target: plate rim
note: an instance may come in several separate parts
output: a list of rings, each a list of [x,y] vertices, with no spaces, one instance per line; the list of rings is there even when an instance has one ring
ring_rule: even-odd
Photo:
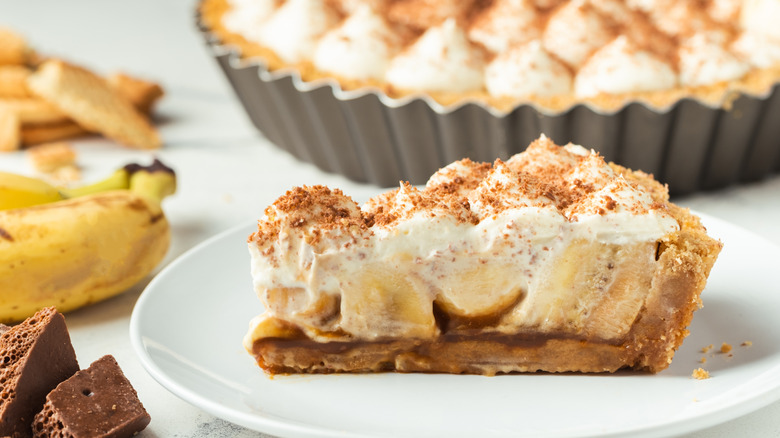
[[[153,294],[146,291],[155,290],[157,284],[170,273],[208,247],[222,241],[228,236],[243,230],[251,232],[251,223],[238,223],[204,240],[182,253],[155,275],[141,294],[132,311],[129,328],[131,345],[143,368],[164,388],[187,403],[212,415],[254,431],[285,437],[368,437],[384,436],[380,434],[362,434],[313,425],[295,419],[279,420],[267,416],[237,411],[210,400],[197,392],[173,379],[154,361],[144,345],[141,330],[140,313]],[[780,399],[780,377],[777,377],[775,385],[734,398],[728,403],[722,404],[713,409],[689,417],[653,425],[622,429],[604,433],[593,432],[583,436],[616,437],[620,436],[643,437],[657,436],[663,433],[685,434],[718,425],[745,415],[762,408]],[[717,224],[717,228],[728,228],[750,236],[764,243],[775,251],[780,252],[780,246],[750,230],[708,214],[691,211],[700,218],[705,227]],[[780,370],[779,362],[766,372]]]

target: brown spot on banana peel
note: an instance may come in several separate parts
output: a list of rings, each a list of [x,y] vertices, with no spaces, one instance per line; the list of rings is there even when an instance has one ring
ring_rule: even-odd
[[[15,241],[14,240],[12,235],[6,230],[1,227],[0,228],[0,238],[2,238],[11,242]]]
[[[134,210],[141,211],[148,211],[149,209],[146,203],[140,199],[136,199],[128,205],[129,208]],[[149,221],[150,224],[154,224],[159,221],[165,217],[162,211],[160,213],[151,215]]]
[[[146,171],[150,173],[159,172],[164,172],[175,176],[175,171],[163,163],[158,159],[154,157],[153,163],[148,166],[144,166],[136,163],[132,163],[124,166],[123,168],[131,177],[133,173],[140,171]]]
[[[127,205],[130,209],[136,210],[140,211],[147,210],[147,204],[143,201],[140,199],[133,199],[132,202]]]

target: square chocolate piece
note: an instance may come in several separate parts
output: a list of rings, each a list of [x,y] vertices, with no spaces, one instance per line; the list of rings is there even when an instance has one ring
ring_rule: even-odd
[[[31,425],[35,414],[40,411],[44,404],[46,395],[61,382],[78,371],[79,367],[63,316],[54,307],[41,310],[23,322],[13,327],[0,327],[0,398],[0,436],[23,437],[32,436]]]
[[[135,390],[123,373],[113,356],[106,355],[92,363],[89,368],[76,373],[70,378],[64,381],[48,394],[43,410],[34,417],[33,430],[35,437],[65,436],[74,438],[85,437],[110,437],[114,438],[131,437],[145,428],[150,423],[150,417],[140,401]]]

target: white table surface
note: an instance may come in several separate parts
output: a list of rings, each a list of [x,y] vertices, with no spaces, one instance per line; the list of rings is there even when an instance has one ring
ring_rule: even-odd
[[[251,125],[214,60],[209,55],[193,22],[194,1],[172,0],[97,1],[99,0],[0,1],[0,24],[23,32],[35,48],[46,54],[57,55],[105,74],[119,70],[160,81],[168,93],[158,108],[165,147],[154,153],[178,172],[180,190],[163,204],[173,230],[172,246],[161,267],[201,241],[232,226],[258,219],[267,205],[293,185],[322,184],[341,188],[360,202],[378,192],[376,187],[353,183],[338,176],[326,174],[274,148]],[[149,278],[118,297],[65,315],[82,368],[106,353],[115,355],[153,419],[141,437],[247,437],[262,436],[213,417],[172,395],[145,372],[130,346],[128,326],[133,307]],[[762,182],[679,199],[675,202],[742,226],[780,246],[780,177],[772,177]],[[151,162],[151,153],[127,149],[100,138],[74,140],[86,180],[96,180],[127,162]],[[691,438],[780,437],[780,401],[742,417],[686,436]],[[32,174],[32,168],[23,152],[0,155],[0,169]]]

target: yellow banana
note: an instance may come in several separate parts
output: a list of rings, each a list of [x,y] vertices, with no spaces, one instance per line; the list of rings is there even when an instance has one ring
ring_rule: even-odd
[[[106,179],[90,185],[73,188],[58,188],[42,180],[6,172],[0,172],[0,210],[28,207],[111,190],[129,189],[159,200],[175,192],[176,188],[176,180],[174,171],[155,158],[153,164],[146,166],[135,164],[129,164],[117,170]]]
[[[129,175],[126,170],[127,166],[126,166],[116,171],[106,179],[90,185],[73,188],[61,188],[60,191],[64,198],[73,198],[106,191],[126,189],[130,188],[129,183]]]
[[[0,172],[0,210],[27,207],[33,205],[59,201],[64,199],[64,195],[56,188],[49,184],[41,180],[6,172]]]
[[[31,315],[41,308],[52,306],[63,312],[105,299],[126,290],[151,272],[165,255],[170,243],[170,227],[160,205],[161,198],[175,189],[175,177],[170,169],[166,171],[149,173],[146,184],[121,190],[111,190],[23,208],[0,210],[0,323],[18,321]],[[126,180],[134,173],[148,172],[142,167],[128,172]],[[102,188],[112,187],[106,183]]]

